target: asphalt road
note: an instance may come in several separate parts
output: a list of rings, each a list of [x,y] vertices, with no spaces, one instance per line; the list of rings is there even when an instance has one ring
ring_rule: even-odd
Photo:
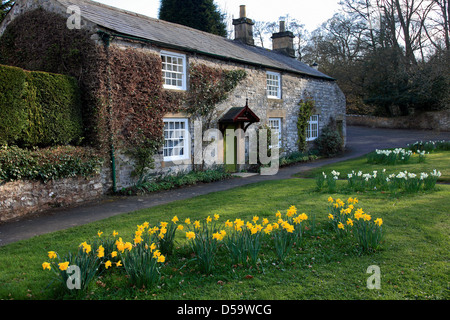
[[[127,197],[105,197],[97,201],[71,208],[60,208],[29,216],[23,219],[10,221],[0,224],[0,246],[48,233],[73,227],[104,219],[113,216],[155,206],[214,192],[226,190],[247,184],[268,180],[288,179],[294,174],[302,171],[332,163],[358,157],[374,150],[383,148],[404,147],[409,143],[413,143],[417,141],[440,140],[450,140],[450,132],[399,130],[358,127],[347,127],[347,149],[344,155],[330,159],[324,159],[312,162],[281,168],[275,176],[263,176],[259,175],[245,178],[239,178],[188,187],[141,196]]]

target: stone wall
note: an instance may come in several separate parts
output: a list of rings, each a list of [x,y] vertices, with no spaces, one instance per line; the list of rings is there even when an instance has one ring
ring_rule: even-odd
[[[347,115],[347,125],[358,126],[362,126],[378,128],[403,129],[427,130],[450,131],[450,109],[437,112],[427,112],[410,116],[403,116],[390,118],[384,117],[365,116],[357,115]]]
[[[52,208],[70,206],[97,199],[103,195],[105,191],[101,175],[97,175],[89,179],[81,178],[69,178],[52,181],[45,183],[37,181],[18,181],[10,182],[0,185],[0,223],[24,217],[31,214],[41,212]]]

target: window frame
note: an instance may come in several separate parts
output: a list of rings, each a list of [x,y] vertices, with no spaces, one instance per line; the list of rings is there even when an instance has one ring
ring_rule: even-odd
[[[186,91],[187,85],[187,59],[185,54],[177,53],[169,51],[161,50],[160,55],[161,55],[162,67],[163,88],[165,89],[180,90]],[[166,84],[166,79],[164,75],[165,72],[174,72],[171,70],[166,70],[164,69],[164,65],[163,56],[165,57],[178,58],[176,59],[181,58],[183,63],[182,80],[181,78],[182,84],[182,86],[172,85]],[[174,73],[179,73],[178,71]]]
[[[319,134],[319,115],[312,115],[308,121],[308,124],[306,137],[306,141],[313,141],[317,139]],[[313,129],[313,125],[316,125],[315,129]],[[315,133],[315,136],[312,134]]]
[[[275,99],[281,99],[282,94],[281,79],[281,73],[279,73],[271,71],[266,71],[266,93],[268,98]],[[275,76],[278,78],[277,91],[277,95],[275,96],[270,94],[269,86],[274,87],[276,86],[270,85],[269,85],[268,81],[276,81],[272,79],[269,79],[269,76]]]
[[[189,136],[190,138],[189,125],[189,118],[163,118],[164,126],[164,135],[163,154],[163,158],[164,162],[178,161],[190,159],[190,141]],[[184,123],[184,133],[182,139],[183,143],[184,144],[180,147],[184,149],[184,155],[177,155],[165,156],[165,149],[174,149],[174,145],[172,148],[166,147],[166,142],[169,141],[165,136],[166,130],[166,124],[171,122],[178,123]],[[172,141],[177,140],[176,138],[172,138]],[[175,128],[172,130],[181,130]],[[170,132],[170,128],[166,131]]]
[[[269,128],[270,126],[271,130],[275,129],[271,126],[271,121],[275,121],[278,122],[278,148],[281,148],[282,146],[282,126],[283,122],[281,117],[270,117],[268,120]],[[271,145],[270,147],[272,148],[273,146]]]

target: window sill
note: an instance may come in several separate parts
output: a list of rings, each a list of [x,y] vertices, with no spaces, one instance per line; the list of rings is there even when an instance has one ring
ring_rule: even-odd
[[[190,158],[186,158],[182,159],[162,160],[161,165],[163,168],[168,167],[172,167],[182,165],[191,165],[191,159]]]

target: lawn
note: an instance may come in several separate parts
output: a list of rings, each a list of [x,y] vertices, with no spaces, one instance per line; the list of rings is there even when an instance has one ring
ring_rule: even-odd
[[[48,234],[5,246],[0,248],[0,298],[41,300],[56,299],[86,299],[91,300],[124,299],[175,300],[291,300],[392,299],[396,300],[415,299],[448,299],[449,211],[450,185],[439,185],[435,191],[393,196],[376,192],[356,194],[331,194],[333,198],[347,199],[350,195],[358,197],[360,206],[366,212],[383,219],[386,234],[382,249],[371,253],[363,253],[351,238],[339,239],[329,225],[327,215],[329,194],[314,192],[314,179],[290,179],[281,181],[271,181],[254,184],[227,191],[214,193],[122,215],[86,225]],[[284,212],[293,204],[299,211],[308,214],[308,223],[316,216],[316,228],[307,230],[301,243],[295,245],[285,261],[279,263],[270,245],[263,245],[258,264],[254,266],[231,265],[225,254],[219,250],[214,270],[209,274],[204,274],[198,270],[187,247],[184,232],[177,233],[177,246],[174,254],[167,257],[162,270],[162,279],[158,286],[151,288],[139,288],[129,285],[121,268],[110,269],[93,282],[87,291],[68,295],[51,285],[52,272],[42,269],[41,263],[47,260],[47,252],[52,250],[62,254],[77,250],[79,243],[95,239],[100,229],[106,235],[116,230],[122,238],[132,241],[136,226],[146,221],[153,225],[169,220],[176,214],[182,222],[185,218],[203,219],[214,214],[220,214],[220,221],[239,219],[250,220],[254,215],[274,221],[277,210]],[[367,268],[373,265],[379,266],[381,275],[381,289],[367,289]],[[352,165],[340,164],[349,168],[356,168]]]

